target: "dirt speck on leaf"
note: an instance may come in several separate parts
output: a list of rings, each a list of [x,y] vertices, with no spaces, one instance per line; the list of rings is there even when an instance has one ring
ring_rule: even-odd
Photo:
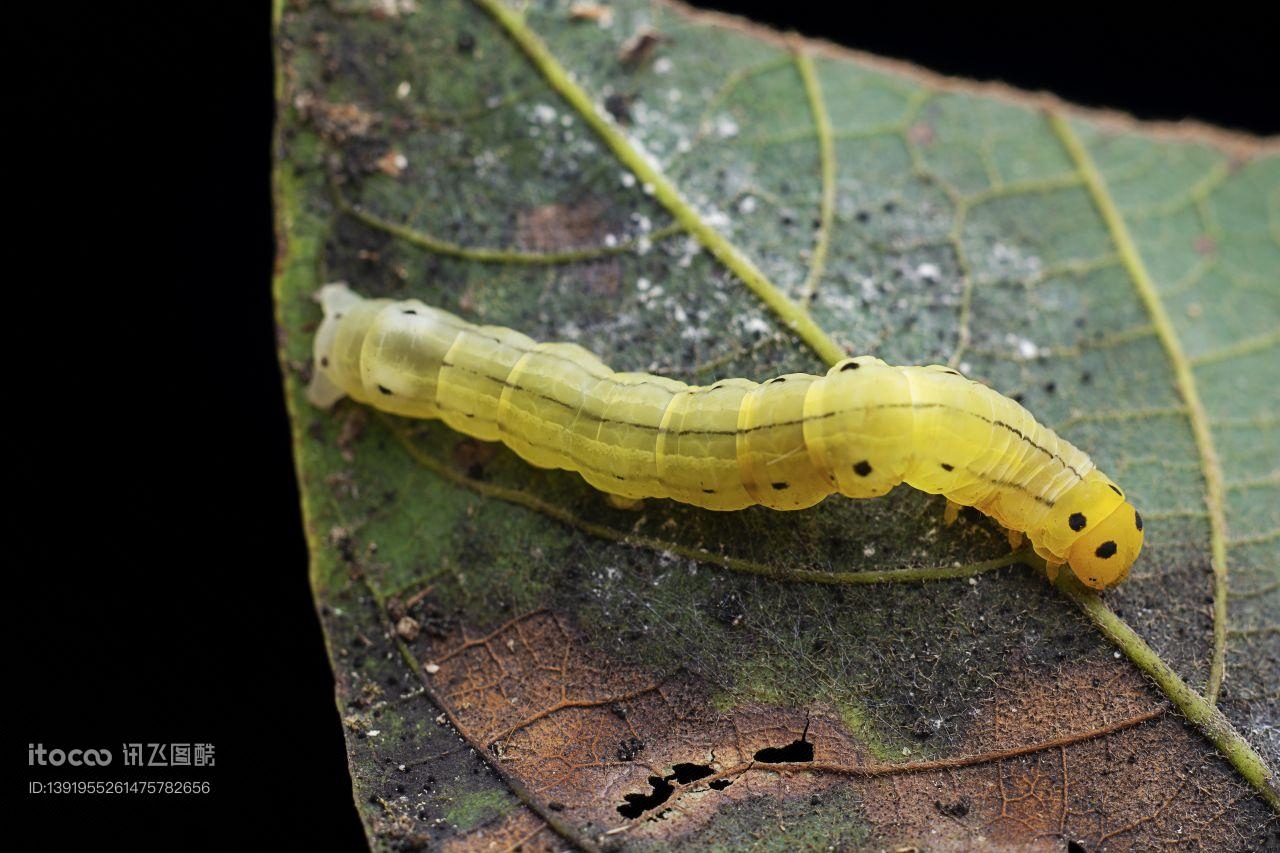
[[[607,232],[604,225],[606,218],[606,207],[601,200],[591,198],[571,204],[550,204],[520,211],[517,215],[515,240],[521,248],[532,251],[551,251],[603,244]]]

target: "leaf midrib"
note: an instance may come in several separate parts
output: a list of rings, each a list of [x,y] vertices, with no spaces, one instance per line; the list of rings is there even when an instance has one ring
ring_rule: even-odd
[[[1176,387],[1183,400],[1196,443],[1205,484],[1204,500],[1210,519],[1211,559],[1214,578],[1213,601],[1213,646],[1205,697],[1211,705],[1215,704],[1225,674],[1228,574],[1226,548],[1227,534],[1222,467],[1192,367],[1142,256],[1098,169],[1086,147],[1063,116],[1051,112],[1048,117],[1049,125],[1075,164],[1120,256],[1121,261],[1148,313],[1174,373]]]

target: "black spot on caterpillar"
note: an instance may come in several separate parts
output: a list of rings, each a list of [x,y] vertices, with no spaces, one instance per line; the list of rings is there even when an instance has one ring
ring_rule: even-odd
[[[760,383],[734,378],[701,388],[651,374],[614,372],[596,356],[571,343],[539,343],[511,329],[476,325],[417,301],[365,300],[340,283],[319,291],[325,315],[315,338],[316,371],[308,392],[312,404],[326,408],[344,396],[398,415],[440,419],[457,431],[482,440],[503,442],[532,465],[576,471],[597,489],[628,499],[669,498],[712,510],[737,510],[757,503],[779,510],[806,509],[836,491],[853,499],[882,496],[901,482],[981,511],[1008,528],[1025,533],[1037,553],[1055,568],[1066,562],[1081,581],[1094,588],[1110,587],[1124,579],[1143,546],[1142,520],[1117,486],[1096,468],[1088,456],[1038,422],[1018,403],[941,365],[896,367],[868,355],[842,361],[822,376],[791,374]]]

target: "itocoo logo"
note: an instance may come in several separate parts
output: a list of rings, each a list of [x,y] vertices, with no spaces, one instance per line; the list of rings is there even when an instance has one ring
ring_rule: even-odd
[[[60,749],[46,750],[43,744],[29,744],[29,766],[61,766],[65,764],[75,766],[102,766],[109,765],[113,759],[110,751],[105,749],[73,749],[65,751]]]

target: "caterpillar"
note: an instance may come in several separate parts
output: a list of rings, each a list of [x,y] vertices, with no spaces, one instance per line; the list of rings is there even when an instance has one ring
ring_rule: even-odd
[[[328,408],[344,396],[400,416],[439,419],[454,430],[484,441],[501,441],[533,466],[573,470],[598,490],[627,499],[668,498],[712,510],[737,510],[757,503],[778,510],[806,509],[836,491],[853,499],[881,496],[901,482],[984,512],[1010,530],[1022,532],[1049,566],[1051,579],[1064,563],[1088,587],[1102,590],[1123,581],[1143,547],[1143,519],[1114,482],[1096,468],[1087,455],[1038,422],[1018,403],[944,365],[895,367],[869,355],[842,360],[822,376],[794,373],[759,382],[728,378],[703,387],[645,373],[612,371],[595,355],[572,343],[541,343],[507,328],[476,325],[416,300],[365,299],[338,283],[326,285],[316,294],[324,312],[314,340],[314,372],[307,396],[316,407]]]

